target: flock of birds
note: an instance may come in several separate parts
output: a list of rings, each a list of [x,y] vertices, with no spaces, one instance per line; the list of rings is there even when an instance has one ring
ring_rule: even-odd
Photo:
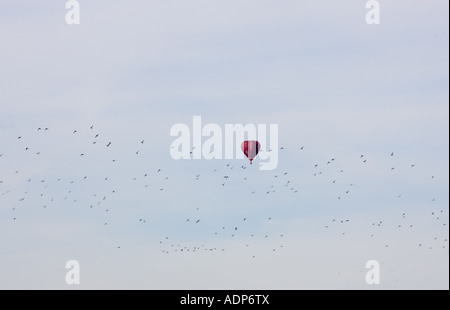
[[[77,169],[77,174],[53,176],[44,177],[33,169],[29,171],[19,163],[20,156],[41,158],[49,155],[58,142],[51,138],[47,147],[35,146],[32,133],[17,136],[14,147],[16,151],[8,153],[9,145],[0,144],[0,208],[9,208],[12,222],[18,222],[24,214],[18,212],[30,204],[35,209],[47,210],[64,206],[68,204],[102,211],[101,226],[111,225],[111,214],[120,206],[114,197],[120,192],[126,194],[131,187],[139,188],[141,197],[156,197],[160,194],[178,195],[176,188],[171,187],[171,180],[177,176],[171,176],[163,166],[137,172],[124,183],[120,168],[114,174],[114,166],[125,162],[124,170],[128,164],[121,156],[127,151],[127,158],[138,157],[142,155],[146,140],[137,138],[132,150],[118,150],[111,152],[115,147],[114,139],[102,139],[102,134],[96,131],[95,125],[85,128],[67,133],[66,144],[83,132],[83,149],[70,156],[70,162],[65,162],[61,165],[87,166],[85,176]],[[210,252],[223,252],[227,250],[226,246],[209,245],[215,238],[241,241],[243,247],[251,249],[253,240],[269,240],[267,250],[273,252],[281,251],[286,246],[284,233],[273,228],[269,228],[276,216],[270,215],[264,218],[250,214],[236,219],[231,222],[225,219],[215,225],[207,225],[203,233],[203,239],[209,242],[184,242],[168,233],[160,238],[159,245],[163,254]],[[301,196],[304,190],[298,185],[298,174],[292,171],[264,172],[266,176],[262,181],[260,177],[245,173],[251,166],[241,163],[235,166],[232,162],[217,161],[215,168],[210,171],[193,174],[187,186],[192,190],[205,179],[205,183],[223,190],[227,189],[232,181],[236,185],[247,184],[248,192],[248,201],[254,201],[255,195],[264,200],[278,194],[282,195],[291,194],[294,200]],[[328,182],[334,186],[340,183],[339,176],[345,174],[345,169],[337,168],[339,160],[333,157],[322,163],[312,163],[311,168],[311,178],[330,177]],[[347,228],[354,222],[349,218],[329,218],[324,225],[325,231],[335,234],[347,235]],[[417,247],[429,250],[440,248],[448,250],[448,228],[446,233],[434,236],[432,240],[422,240],[417,242]],[[432,197],[429,204],[435,209],[429,211],[429,218],[434,220],[436,226],[447,228],[448,210],[438,209],[435,203],[436,199]],[[190,216],[183,219],[187,230],[193,230],[204,222],[200,208],[189,206],[194,209]],[[416,226],[408,221],[408,212],[400,212],[396,229],[413,230]],[[342,201],[348,199],[356,188],[355,183],[349,183],[334,199]],[[382,219],[369,223],[370,238],[375,238],[380,230],[386,225]],[[154,224],[154,220],[137,214],[133,220],[142,225]],[[47,127],[40,127],[35,130],[40,135],[47,135],[53,131]],[[370,158],[364,154],[359,156],[359,165],[369,164]],[[103,175],[94,169],[100,165],[108,166]],[[282,146],[279,152],[288,152],[294,148]],[[306,146],[297,146],[294,151],[305,152]],[[256,226],[264,227],[255,232],[251,232],[251,227]],[[416,163],[410,163],[407,168],[416,169]],[[386,169],[393,172],[398,168],[393,165]],[[394,158],[396,154],[392,152],[385,155]],[[403,199],[400,192],[395,199]],[[333,174],[329,173],[330,167],[334,167]],[[435,180],[435,176],[429,175],[430,180]],[[116,245],[117,249],[121,249],[124,245]],[[386,248],[390,248],[390,243],[385,243]],[[213,191],[206,195],[217,195]],[[23,153],[17,157],[17,150]],[[257,254],[252,254],[252,258],[257,258]],[[57,157],[50,160],[57,162]],[[17,188],[25,189],[17,192]]]

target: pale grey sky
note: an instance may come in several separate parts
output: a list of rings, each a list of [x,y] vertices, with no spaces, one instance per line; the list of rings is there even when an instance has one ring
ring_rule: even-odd
[[[248,1],[81,1],[81,25],[65,24],[65,1],[0,1],[0,289],[75,289],[65,283],[67,260],[81,262],[81,289],[351,289],[448,289],[449,123],[449,15],[448,1],[381,1],[381,25],[365,24],[365,1]],[[245,161],[174,161],[170,156],[170,128],[179,122],[191,126],[193,116],[200,115],[205,124],[279,124],[280,162],[277,171],[258,171],[258,158],[252,167]],[[365,262],[375,259],[381,263],[381,286],[375,287],[365,284]]]

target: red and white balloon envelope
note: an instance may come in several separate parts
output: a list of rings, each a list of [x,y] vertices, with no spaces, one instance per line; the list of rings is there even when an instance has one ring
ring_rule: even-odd
[[[254,159],[258,154],[261,148],[261,146],[259,142],[257,141],[245,141],[241,144],[241,148],[243,152],[247,157],[250,161],[251,165]]]

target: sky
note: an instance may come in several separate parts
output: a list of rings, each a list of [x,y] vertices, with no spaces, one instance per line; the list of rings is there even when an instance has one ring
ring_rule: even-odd
[[[449,1],[380,0],[380,25],[367,25],[365,0],[331,1],[246,0],[208,1],[86,1],[80,0],[80,25],[67,25],[65,0],[22,1],[0,0],[0,289],[245,289],[359,289],[449,289],[448,211],[449,201]],[[193,116],[201,116],[203,124],[273,124],[279,127],[278,169],[271,171],[260,170],[258,157],[251,166],[247,160],[174,160],[171,156],[171,127],[180,123],[192,128]],[[377,260],[380,265],[380,285],[366,284],[366,261]],[[66,284],[66,261],[77,260],[80,266],[80,285]]]

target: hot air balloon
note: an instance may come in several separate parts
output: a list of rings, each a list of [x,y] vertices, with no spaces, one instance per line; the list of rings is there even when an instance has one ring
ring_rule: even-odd
[[[241,148],[244,153],[248,158],[250,160],[250,164],[252,164],[253,159],[256,157],[259,152],[261,148],[261,146],[259,142],[257,141],[245,141],[241,144]]]

